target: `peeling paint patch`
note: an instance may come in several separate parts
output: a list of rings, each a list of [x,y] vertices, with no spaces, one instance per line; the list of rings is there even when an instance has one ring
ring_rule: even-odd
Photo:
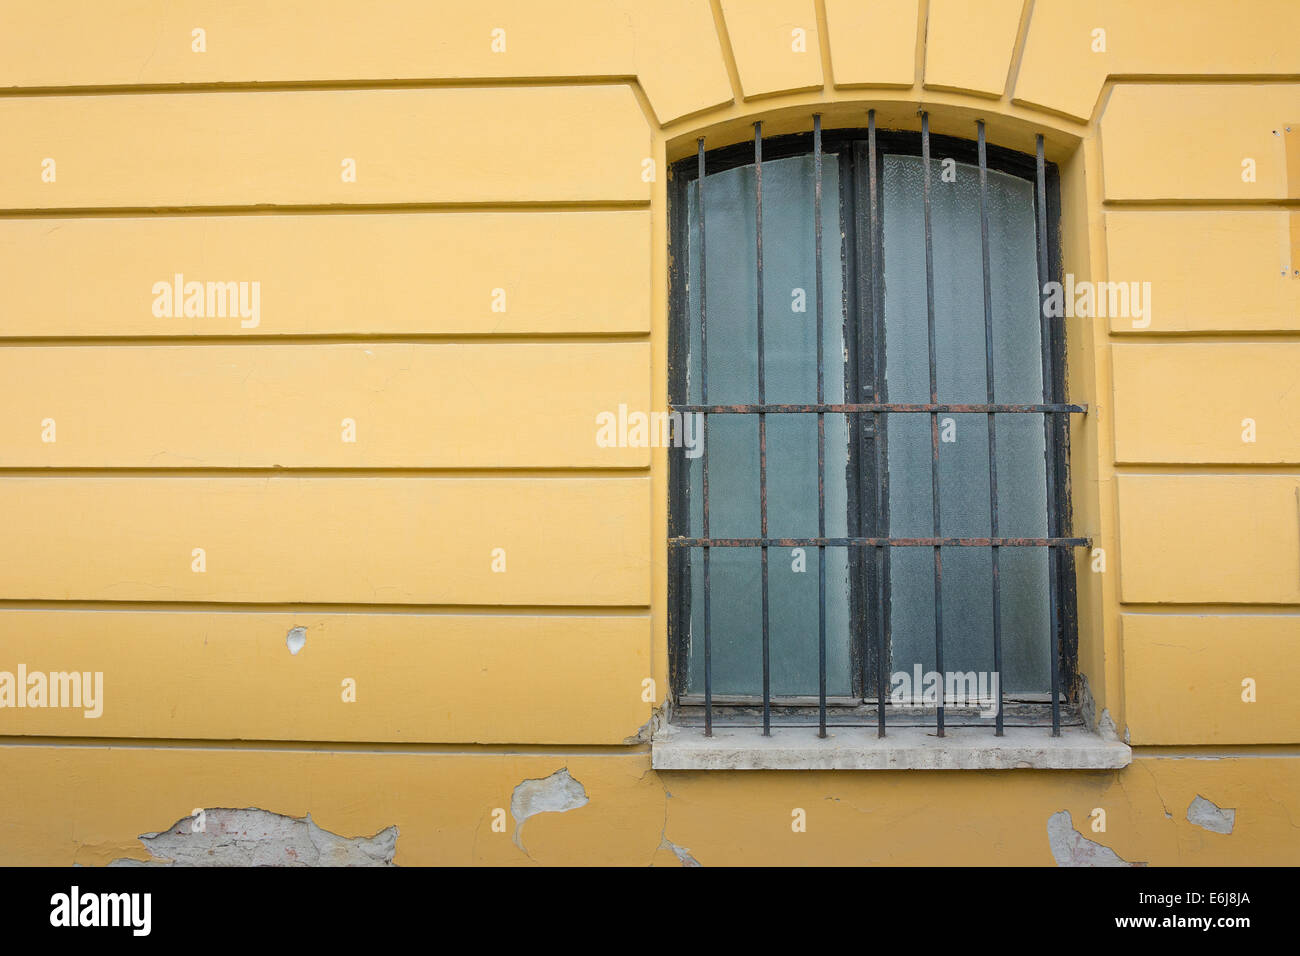
[[[699,867],[703,865],[690,854],[689,848],[681,847],[671,842],[666,837],[661,839],[660,849],[671,850],[684,867]]]
[[[513,838],[514,842],[526,855],[527,851],[522,842],[522,830],[527,819],[536,814],[546,812],[566,812],[587,805],[589,800],[584,787],[570,775],[566,767],[545,778],[524,780],[513,791],[511,801],[511,813],[516,822]]]
[[[1187,808],[1186,817],[1188,821],[1209,831],[1222,834],[1231,834],[1234,828],[1236,810],[1231,808],[1222,808],[1198,794]]]
[[[1051,815],[1046,824],[1051,851],[1058,867],[1119,867],[1143,865],[1126,862],[1109,848],[1085,838],[1073,828],[1071,814],[1063,810]]]
[[[310,813],[303,818],[295,818],[255,808],[237,809],[215,808],[203,811],[202,829],[194,832],[195,816],[185,817],[164,832],[140,834],[139,838],[153,857],[148,862],[122,858],[111,862],[109,866],[392,866],[399,830],[393,825],[369,837],[344,837],[321,828],[312,819]]]
[[[1108,710],[1104,707],[1098,723],[1098,732],[1104,739],[1111,740],[1118,740],[1119,736],[1117,732],[1116,726]],[[1125,742],[1128,742],[1127,730],[1126,728],[1125,738]]]
[[[296,656],[299,651],[305,646],[306,640],[306,627],[297,626],[289,630],[286,636],[286,644],[291,654]]]
[[[624,745],[631,745],[647,743],[651,741],[657,723],[653,717],[639,728],[635,734],[625,737],[623,741]]]
[[[665,719],[667,704],[654,710],[649,720],[638,728],[636,733],[625,738],[623,744],[630,745],[649,743],[659,731]]]

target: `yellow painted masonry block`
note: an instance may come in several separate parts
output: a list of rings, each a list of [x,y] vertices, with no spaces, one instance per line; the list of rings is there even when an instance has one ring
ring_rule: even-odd
[[[668,796],[662,783],[649,771],[649,754],[628,748],[625,755],[483,751],[439,752],[368,748],[361,750],[155,748],[34,747],[0,746],[0,778],[13,783],[0,816],[8,836],[0,853],[3,862],[54,860],[99,866],[120,858],[150,859],[138,834],[163,830],[200,807],[252,807],[299,818],[310,812],[316,825],[347,837],[372,835],[389,826],[398,826],[396,865],[527,865],[563,862],[588,865],[649,864],[658,852]],[[544,779],[564,770],[582,787],[587,801],[567,812],[542,812],[518,821],[512,815],[512,794],[523,781]],[[58,775],[43,781],[15,776],[30,773]],[[494,831],[494,812],[499,809],[504,828]],[[31,749],[44,756],[35,759],[20,752]],[[171,817],[166,823],[145,823],[152,818]],[[122,761],[115,754],[136,754]]]
[[[1300,475],[1123,475],[1118,478],[1122,601],[1145,603],[1300,603]]]
[[[643,181],[642,160],[650,155],[650,129],[632,91],[626,86],[545,87],[200,93],[0,98],[0,206],[12,209],[205,206],[600,201],[648,201],[652,184]],[[355,181],[349,181],[349,160],[355,161]],[[55,181],[45,181],[42,173],[52,168]]]
[[[202,0],[138,0],[125,8],[62,0],[35,5],[6,5],[0,32],[0,86],[40,87],[190,83],[517,77],[596,77],[628,74],[633,47],[618,4],[599,0],[570,0],[562,4],[496,0],[489,6],[442,0],[394,0],[358,5],[342,0],[315,0],[309,17],[293,4],[238,0],[216,4]]]
[[[1284,127],[1300,116],[1300,84],[1180,84],[1172,85],[1120,85],[1113,90],[1100,121],[1106,200],[1167,200],[1273,201],[1290,197]]]
[[[422,604],[648,606],[650,574],[650,482],[649,478],[327,477],[0,477],[0,521],[9,544],[0,555],[4,599]]]
[[[1300,681],[1300,615],[1189,616],[1185,615],[1127,614],[1122,616],[1124,672],[1125,719],[1133,745],[1200,745],[1283,744],[1300,742],[1300,701],[1293,690]]]
[[[1117,344],[1112,348],[1116,460],[1120,462],[1157,462],[1283,464],[1300,463],[1300,343],[1239,344],[1169,343],[1161,344]]]
[[[659,121],[664,124],[688,115],[732,102],[733,95],[715,20],[709,0],[619,0],[619,6],[627,11],[625,21],[631,26],[634,48],[635,72]]]
[[[0,709],[0,734],[152,738],[555,744],[621,744],[649,719],[652,704],[642,701],[642,680],[649,674],[650,622],[645,615],[389,614],[23,610],[0,610],[1,669],[13,673],[21,662],[29,673],[70,672],[103,674],[94,717],[81,708]]]
[[[1300,32],[1300,7],[1291,0],[1254,0],[1247,6],[1218,0],[1108,0],[1035,0],[1014,96],[1015,101],[1040,106],[1081,119],[1090,118],[1107,76],[1245,76],[1294,75],[1300,72],[1300,49],[1294,39]]]
[[[925,60],[925,85],[929,88],[957,90],[998,97],[1003,94],[1019,29],[1024,0],[929,0]]]
[[[1300,256],[1293,252],[1290,238],[1296,213],[1262,209],[1243,211],[1109,211],[1105,216],[1108,275],[1113,282],[1151,282],[1151,323],[1144,333],[1207,332],[1239,333],[1300,330]],[[1133,332],[1132,318],[1119,317],[1110,319],[1113,331]]]
[[[0,349],[0,402],[7,410],[0,422],[0,465],[14,467],[648,467],[650,448],[598,444],[597,415],[650,411],[650,350],[645,342],[595,344],[403,344],[12,347]]]
[[[131,217],[67,219],[0,219],[0,336],[138,336],[171,335],[242,336],[435,333],[448,334],[611,333],[647,332],[650,324],[650,213],[642,209],[562,212],[478,212],[332,215]],[[259,284],[261,308],[258,322],[206,313],[206,286],[203,315],[185,317],[183,308],[156,316],[154,284],[173,281],[179,272],[188,281]]]
[[[918,0],[881,0],[868,4],[855,0],[825,0],[827,27],[834,81],[836,87],[869,86],[910,87],[914,84],[916,68],[916,37],[918,26]]]
[[[720,0],[744,98],[749,99],[778,93],[820,88],[824,83],[821,61],[816,10],[813,0]]]
[[[390,0],[362,5],[346,0],[314,0],[309,17],[292,4],[237,0],[215,4],[201,0],[137,0],[128,7],[53,0],[36,5],[7,5],[0,12],[0,87],[44,88],[182,84],[600,78],[638,76],[661,122],[730,101],[730,89],[708,0],[566,0],[562,3],[539,3],[534,0],[496,0],[490,5],[465,4],[459,0]]]
[[[393,748],[311,750],[307,748],[0,745],[0,776],[9,786],[0,814],[6,838],[0,849],[0,863],[102,865],[121,858],[150,859],[138,835],[167,829],[200,808],[257,808],[302,819],[309,811],[315,824],[345,837],[366,836],[396,826],[396,865],[683,865],[677,851],[702,865],[1054,865],[1046,821],[1064,810],[1082,836],[1111,848],[1123,861],[1156,865],[1294,864],[1300,845],[1292,820],[1300,815],[1300,761],[1268,756],[1206,760],[1140,757],[1122,772],[835,773],[652,773],[648,752],[629,748],[625,754],[474,751],[452,753]],[[524,781],[541,781],[563,771],[581,790],[571,809],[514,819],[510,797]],[[1187,808],[1198,795],[1237,812],[1232,835],[1208,832],[1185,819]],[[1107,833],[1092,833],[1088,817],[1097,806],[1107,810]],[[791,832],[792,809],[806,810],[807,832]]]

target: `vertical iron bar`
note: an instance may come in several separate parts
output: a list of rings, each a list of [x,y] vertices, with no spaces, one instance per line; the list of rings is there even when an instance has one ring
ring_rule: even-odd
[[[707,378],[707,343],[705,211],[703,185],[705,177],[705,141],[702,137],[697,140],[698,152],[697,200],[699,223],[700,266],[699,270],[700,284],[699,292],[701,343],[701,402],[708,405]],[[711,548],[705,547],[703,553],[704,602],[705,737],[712,736],[711,638],[710,558]],[[701,416],[702,474],[702,534],[706,541],[709,537],[709,500],[707,428],[708,416],[705,411]]]
[[[980,193],[981,243],[984,317],[985,330],[987,402],[992,405],[995,401],[995,387],[989,229],[987,201],[987,174],[985,124],[983,120],[977,120]],[[998,679],[998,706],[995,725],[995,736],[1004,736],[1000,593],[999,547],[994,544],[991,548],[994,671]],[[989,462],[991,537],[999,537],[999,501],[997,475],[995,414],[989,413],[987,417]]]
[[[763,285],[763,249],[762,142],[762,121],[754,123],[754,137],[756,192],[756,278],[757,286],[756,303],[758,403],[765,404],[765,363]],[[765,543],[761,549],[762,652],[763,712],[763,736],[770,736],[770,664],[769,641],[769,561],[768,548]],[[766,414],[759,411],[759,453],[761,537],[766,540],[768,533],[766,466]]]
[[[937,368],[933,257],[929,119],[927,112],[922,112],[923,189],[927,324],[930,398],[931,404],[937,404]],[[942,564],[941,547],[934,546],[934,590],[935,612],[936,669],[944,686],[942,599]],[[932,516],[934,537],[941,537],[941,520],[939,474],[939,439],[938,412],[931,412],[932,466]],[[937,711],[937,736],[944,737],[944,700],[941,686]]]
[[[877,267],[879,221],[875,111],[868,110],[869,259],[870,265],[871,314],[873,323],[872,360],[872,384],[876,403],[887,401],[887,390],[881,374],[880,356],[884,347],[883,321],[878,293],[883,274]],[[887,643],[885,602],[887,585],[889,552],[887,546],[879,545],[875,550],[877,592],[875,610],[877,647],[877,719],[878,737],[886,736]],[[886,500],[883,452],[884,437],[881,412],[873,413],[873,432],[872,437],[875,466],[875,512],[873,517],[874,533],[880,537]]]
[[[823,169],[821,114],[814,114],[814,156],[815,178],[814,211],[815,257],[816,387],[816,400],[819,406],[824,403],[823,280],[823,226],[822,215]],[[818,571],[819,616],[818,625],[819,687],[819,737],[826,738],[827,690],[826,624],[826,548],[822,544],[818,548]],[[824,413],[817,413],[818,468],[818,537],[826,538],[825,485],[825,436]]]
[[[1036,138],[1037,168],[1037,250],[1040,296],[1040,335],[1044,402],[1055,401],[1052,373],[1052,329],[1043,300],[1046,283],[1050,280],[1047,247],[1048,240],[1046,218],[1047,197],[1044,137],[1040,133]],[[1059,675],[1060,642],[1057,593],[1057,548],[1047,548],[1051,647],[1050,673],[1051,687],[1052,736],[1060,736]],[[1047,497],[1048,537],[1058,536],[1057,503],[1055,487],[1054,414],[1049,412],[1044,415],[1046,489]]]

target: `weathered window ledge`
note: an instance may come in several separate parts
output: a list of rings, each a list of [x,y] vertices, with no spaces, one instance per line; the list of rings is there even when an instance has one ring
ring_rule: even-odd
[[[1109,770],[1128,766],[1132,750],[1120,741],[1105,739],[1079,726],[1063,727],[1059,738],[1043,727],[1006,727],[1004,736],[996,737],[990,727],[950,727],[941,739],[932,728],[912,727],[890,728],[885,738],[878,738],[874,728],[829,727],[827,738],[817,738],[815,728],[773,728],[770,737],[764,737],[758,727],[714,727],[713,737],[705,737],[701,728],[663,725],[652,738],[652,767],[657,770],[985,770],[1036,769]]]

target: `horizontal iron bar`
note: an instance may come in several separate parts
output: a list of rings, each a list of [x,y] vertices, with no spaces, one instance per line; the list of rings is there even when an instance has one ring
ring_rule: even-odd
[[[786,538],[709,538],[671,537],[668,544],[674,547],[733,547],[737,548],[754,547],[1022,547],[1087,547],[1092,543],[1090,538],[1056,537],[1035,538],[1029,537],[826,537]]]
[[[725,414],[876,413],[960,413],[983,414],[1018,413],[1075,413],[1086,414],[1088,406],[1062,403],[1049,404],[966,403],[958,404],[914,404],[885,402],[881,403],[820,404],[740,404],[718,405],[690,404],[670,404],[669,409],[690,413]]]

